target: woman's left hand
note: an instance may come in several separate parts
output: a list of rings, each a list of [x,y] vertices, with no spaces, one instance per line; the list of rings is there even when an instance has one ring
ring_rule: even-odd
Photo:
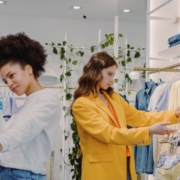
[[[180,104],[176,110],[175,109],[175,114],[177,118],[180,118]]]

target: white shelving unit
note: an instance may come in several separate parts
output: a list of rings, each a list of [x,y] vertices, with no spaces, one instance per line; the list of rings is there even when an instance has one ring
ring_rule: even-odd
[[[180,57],[180,43],[179,45],[166,49],[159,52],[158,53],[159,55],[165,58],[171,59],[175,59],[179,57]]]
[[[147,27],[146,38],[146,50],[147,48],[146,65],[147,67],[156,68],[162,68],[168,66],[169,66],[178,62],[178,58],[180,58],[180,45],[175,46],[170,48],[168,48],[168,38],[169,38],[179,33],[180,33],[180,24],[179,20],[180,14],[179,8],[180,10],[180,1],[178,0],[147,0],[147,19],[146,23]],[[160,77],[164,81],[168,81],[174,77],[174,73],[161,72]],[[144,180],[156,180],[163,179],[163,177],[158,177],[159,175],[156,170],[155,174],[155,178],[153,175],[147,175]],[[157,72],[156,74],[152,74],[149,78],[153,79],[155,81],[159,79],[159,75]],[[170,174],[169,175],[165,173],[164,176],[166,176],[166,179],[173,180],[177,180],[172,178]],[[178,22],[177,20],[178,17]]]

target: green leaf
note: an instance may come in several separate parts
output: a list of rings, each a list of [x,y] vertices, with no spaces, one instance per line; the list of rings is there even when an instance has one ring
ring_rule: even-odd
[[[66,110],[66,106],[63,106],[63,110],[65,111]]]
[[[106,48],[107,47],[109,46],[109,42],[107,41],[105,44]]]
[[[63,41],[63,46],[67,45],[66,44],[66,41]]]
[[[94,52],[95,48],[95,46],[91,46],[90,49],[92,54]]]
[[[136,51],[134,57],[135,58],[141,57],[140,56],[140,52],[138,51]]]
[[[78,50],[77,52],[74,53],[78,56],[80,55],[79,51]]]
[[[125,61],[123,61],[125,60],[121,61],[121,65],[124,66],[125,66]]]
[[[61,60],[64,60],[65,58],[65,57],[63,53],[60,57]]]
[[[109,37],[106,33],[105,36],[107,40]]]
[[[103,49],[106,47],[103,43],[101,46],[102,50]]]
[[[72,96],[72,94],[68,93],[66,95],[66,100],[70,100]]]
[[[66,117],[69,115],[69,112],[68,112],[63,116]]]
[[[51,44],[51,45],[55,45],[53,41]]]
[[[127,58],[126,62],[129,63],[131,62],[131,58],[129,56],[128,59]]]
[[[113,45],[114,44],[114,40],[110,40],[109,43],[111,45]]]
[[[54,46],[53,48],[53,53],[56,54],[59,52],[57,50]]]
[[[48,43],[45,43],[45,45],[48,45]]]
[[[117,78],[113,80],[115,81],[113,82],[118,83],[118,79]]]
[[[131,47],[131,49],[134,49],[134,47]]]
[[[59,67],[62,68],[62,65]]]
[[[125,78],[127,78],[128,80],[129,76],[128,74],[127,74],[125,74]]]
[[[85,52],[79,51],[81,57],[83,57],[84,53]]]
[[[78,62],[79,61],[75,60],[71,63],[74,65],[76,65]]]
[[[73,48],[70,48],[70,52],[73,52]]]
[[[64,92],[67,93],[68,91],[68,89],[64,89]]]
[[[64,78],[64,77],[63,73],[60,77],[60,82],[62,82]]]
[[[68,71],[64,74],[67,76],[71,76],[71,72],[69,71]]]
[[[130,44],[127,44],[127,48],[129,49],[130,48]]]
[[[123,37],[123,35],[121,34],[117,35],[120,37]]]
[[[61,43],[56,44],[59,46],[61,46]]]
[[[130,56],[130,51],[128,49],[127,54],[127,56]]]

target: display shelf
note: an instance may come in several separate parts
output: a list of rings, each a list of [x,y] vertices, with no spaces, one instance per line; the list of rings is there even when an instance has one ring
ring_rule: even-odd
[[[166,49],[162,51],[158,52],[159,55],[168,59],[174,59],[180,56],[180,44],[178,45],[177,45],[173,47]]]

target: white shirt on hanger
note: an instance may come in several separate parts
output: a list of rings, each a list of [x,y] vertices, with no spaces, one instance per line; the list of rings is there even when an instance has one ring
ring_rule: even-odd
[[[49,89],[44,89],[36,92],[28,96],[26,101],[24,105],[18,109],[18,110],[11,118],[8,122],[4,124],[4,125],[0,131],[0,142],[3,146],[3,149],[0,153],[0,165],[5,167],[28,170],[38,174],[46,174],[46,167],[49,162],[51,152],[53,148],[56,132],[60,119],[60,101],[56,93]]]

